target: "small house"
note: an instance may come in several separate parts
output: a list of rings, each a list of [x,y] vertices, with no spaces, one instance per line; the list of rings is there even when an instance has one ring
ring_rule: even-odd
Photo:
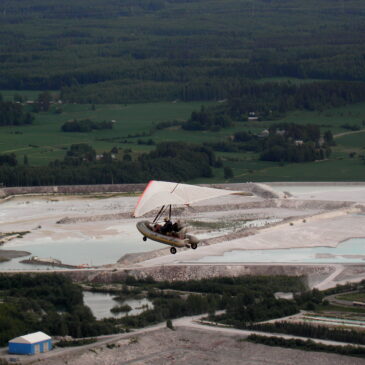
[[[258,119],[258,118],[255,112],[250,112],[248,117],[248,121],[257,121]]]
[[[29,334],[23,336],[17,337],[9,341],[8,345],[8,352],[11,354],[25,354],[29,355],[46,352],[52,350],[52,341],[51,337],[42,332],[37,332]]]

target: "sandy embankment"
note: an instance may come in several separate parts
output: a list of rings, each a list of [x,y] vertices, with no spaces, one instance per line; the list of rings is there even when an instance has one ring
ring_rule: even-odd
[[[25,251],[13,250],[5,250],[1,249],[0,252],[0,258],[3,258],[7,260],[11,259],[16,258],[22,257],[30,255],[30,252]]]

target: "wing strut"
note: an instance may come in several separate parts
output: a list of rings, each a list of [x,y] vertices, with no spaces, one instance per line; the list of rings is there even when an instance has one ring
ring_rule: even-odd
[[[164,211],[166,207],[166,205],[163,205],[158,213],[154,219],[152,223],[154,223],[160,218]],[[171,220],[172,211],[172,207],[170,203],[169,208],[169,220]]]
[[[162,214],[165,208],[165,205],[163,205],[160,210],[156,216],[153,221],[154,224]],[[171,208],[171,205],[170,206]]]

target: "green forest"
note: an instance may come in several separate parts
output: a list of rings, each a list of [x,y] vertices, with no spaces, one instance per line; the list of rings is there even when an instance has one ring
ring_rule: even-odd
[[[62,90],[61,98],[68,101],[108,103],[174,99],[197,100],[229,97],[244,80],[283,76],[305,79],[342,80],[365,81],[365,68],[363,36],[365,11],[360,0],[309,0],[304,2],[297,0],[228,0],[224,2],[217,0],[112,0],[105,2],[98,0],[80,0],[59,2],[55,0],[2,1],[0,10],[1,38],[0,53],[3,67],[0,72],[0,88],[7,89]]]
[[[343,355],[348,356],[352,356],[364,358],[365,352],[363,348],[356,346],[346,345],[348,346],[336,345],[327,345],[310,340],[292,339],[285,339],[281,337],[256,335],[250,335],[247,340],[251,342],[256,343],[263,344],[267,346],[281,347],[285,347],[293,349],[297,349],[306,351],[325,352],[334,353]]]
[[[203,182],[357,180],[365,180],[364,147],[363,138],[365,123],[365,46],[363,41],[365,9],[361,0],[309,0],[305,2],[297,0],[125,0],[79,0],[58,2],[54,0],[6,1],[0,3],[0,91],[0,152],[3,156],[0,165],[0,182],[7,186],[57,184],[144,182],[160,178],[192,182]],[[155,160],[161,142],[193,144],[193,150],[207,149],[216,161],[202,161],[197,172],[180,154],[162,172],[160,166],[167,162]],[[282,138],[272,135],[262,138],[262,133],[276,123],[315,126],[320,130],[317,140],[303,140],[287,134]],[[95,151],[98,161],[82,160],[79,176],[67,157],[73,145],[87,144]],[[146,160],[150,160],[152,165],[145,168]]]

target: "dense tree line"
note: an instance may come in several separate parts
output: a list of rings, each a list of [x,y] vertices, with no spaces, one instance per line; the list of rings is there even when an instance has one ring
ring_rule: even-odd
[[[10,153],[12,154],[6,154],[0,155],[0,166],[6,165],[9,166],[16,166],[18,162],[14,153]]]
[[[270,336],[250,335],[247,340],[256,343],[263,344],[269,346],[274,346],[290,348],[308,351],[315,351],[324,352],[335,353],[348,356],[352,356],[365,357],[365,350],[360,347],[356,346],[327,345],[315,342],[310,340],[290,339],[285,339],[280,337]]]
[[[93,130],[99,130],[112,129],[113,125],[112,121],[108,121],[96,122],[89,119],[84,119],[82,120],[72,120],[65,123],[61,126],[61,130],[64,132],[90,132]]]
[[[94,130],[112,129],[114,124],[110,121],[95,122],[89,119],[83,119],[81,120],[72,120],[63,124],[62,124],[61,128],[62,132],[90,132]]]
[[[207,110],[203,107],[200,108],[202,109],[198,112],[193,111],[189,120],[182,124],[182,128],[186,130],[208,130],[217,131],[222,128],[226,128],[232,125],[232,122],[228,115],[221,113],[214,113],[210,110]]]
[[[254,295],[269,295],[279,291],[303,292],[305,289],[302,278],[298,277],[280,276],[274,276],[270,277],[264,276],[244,276],[240,277],[226,277],[209,279],[182,281],[175,281],[171,282],[167,281],[159,282],[155,282],[150,279],[146,279],[145,281],[137,280],[132,277],[127,278],[126,282],[130,285],[146,285],[150,284],[160,289],[169,289],[187,291],[201,293],[216,293],[221,294],[225,293],[231,296],[236,296],[243,293],[247,294],[248,291]]]
[[[30,113],[24,112],[23,108],[21,104],[8,101],[1,101],[1,94],[0,96],[0,126],[14,126],[32,124],[34,118]]]
[[[327,289],[323,292],[326,295],[331,295],[339,293],[343,293],[355,290],[365,291],[365,280],[360,281],[362,282],[357,283],[353,283],[349,282],[345,284],[339,285],[341,284],[337,284],[335,287]]]
[[[353,330],[314,325],[302,323],[281,322],[256,324],[250,325],[248,328],[255,331],[260,331],[274,333],[280,333],[289,334],[297,336],[307,337],[337,341],[365,345],[365,334],[362,332]]]
[[[178,99],[183,101],[222,100],[228,99],[226,114],[234,120],[246,120],[249,112],[254,111],[259,112],[260,119],[272,120],[277,119],[286,111],[298,109],[311,110],[319,110],[364,101],[365,82],[335,81],[309,82],[297,85],[291,82],[268,82],[260,83],[241,77],[221,80],[208,78],[201,78],[192,82],[175,84],[152,81],[146,81],[131,85],[123,83],[113,82],[102,84],[66,87],[61,90],[61,99],[69,102],[86,103],[118,103],[143,102]]]
[[[105,153],[100,161],[96,161],[96,153],[94,149],[86,144],[71,145],[63,161],[57,160],[46,166],[32,166],[22,165],[14,166],[5,163],[0,166],[0,182],[7,186],[25,186],[95,184],[134,183],[144,182],[154,179],[161,180],[184,181],[199,177],[212,177],[212,167],[216,166],[217,162],[214,154],[209,148],[177,142],[171,143],[165,143],[157,144],[154,151],[140,155],[138,159],[133,161],[128,158],[121,161],[112,161],[110,153]]]

